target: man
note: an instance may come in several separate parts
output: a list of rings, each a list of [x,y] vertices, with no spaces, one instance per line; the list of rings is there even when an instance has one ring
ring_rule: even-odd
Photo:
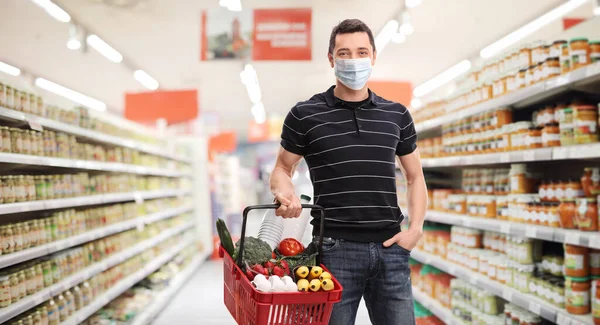
[[[314,187],[315,203],[326,208],[326,223],[322,261],[343,286],[342,301],[334,306],[329,325],[353,325],[360,300],[363,296],[373,325],[415,324],[408,259],[421,236],[427,201],[427,192],[416,142],[416,134],[410,113],[403,105],[382,99],[367,88],[367,81],[376,59],[376,51],[372,32],[366,24],[356,19],[348,19],[338,24],[331,33],[328,58],[337,78],[336,86],[294,106],[286,117],[282,133],[281,146],[270,181],[272,193],[281,205],[276,214],[285,218],[298,217],[301,211],[301,203],[295,194],[291,178],[298,163],[304,157],[310,170],[311,180]],[[409,230],[400,233],[400,226],[403,216],[397,204],[395,176],[396,158],[408,183],[408,208],[411,219]],[[312,220],[314,237],[319,235],[319,224],[316,218]],[[314,211],[312,216],[319,217],[318,211]]]

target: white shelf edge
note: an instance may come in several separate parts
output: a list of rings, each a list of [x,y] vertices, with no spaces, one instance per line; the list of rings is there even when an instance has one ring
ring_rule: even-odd
[[[86,306],[74,314],[60,325],[76,325],[81,323],[91,316],[96,312],[133,286],[174,258],[184,249],[193,243],[193,241],[189,240],[180,244],[153,260],[143,268],[139,270],[135,273],[120,281],[110,289],[94,299],[90,305]],[[192,263],[200,264],[196,259]],[[189,270],[187,269],[182,272],[186,272]]]
[[[43,256],[98,239],[102,238],[134,228],[141,224],[147,224],[168,218],[193,210],[193,206],[185,206],[170,209],[142,216],[136,218],[89,231],[72,237],[42,245],[15,253],[0,255],[0,269],[39,257]]]
[[[549,80],[535,84],[523,89],[518,90],[500,97],[494,98],[476,105],[445,114],[446,115],[415,123],[415,128],[417,132],[424,132],[461,119],[497,108],[511,106],[525,101],[530,98],[544,94],[551,95],[556,93],[557,88],[571,86],[586,79],[600,77],[600,62],[571,72],[567,74],[553,78]]]
[[[149,175],[171,177],[184,177],[189,176],[189,173],[170,170],[162,168],[149,167],[138,165],[108,162],[102,162],[83,160],[62,158],[41,156],[9,153],[0,153],[0,163],[41,166],[63,168],[70,168],[84,170],[90,170],[118,172],[145,175]]]
[[[155,237],[139,243],[132,247],[107,258],[84,269],[66,278],[61,281],[34,294],[30,295],[7,307],[0,309],[0,324],[5,322],[24,312],[36,306],[92,277],[114,266],[119,264],[136,255],[192,227],[194,223],[189,223],[184,225],[167,230]]]
[[[26,122],[33,121],[39,123],[42,127],[80,137],[92,140],[96,142],[126,147],[174,160],[186,163],[191,163],[191,160],[171,153],[165,153],[163,148],[136,140],[105,134],[98,131],[90,130],[42,117],[30,114],[27,114],[0,106],[0,119],[5,119]]]
[[[468,281],[472,284],[484,289],[497,296],[501,297],[506,300],[527,310],[539,310],[538,315],[556,324],[558,315],[561,314],[567,325],[592,324],[591,314],[584,316],[572,315],[568,314],[565,310],[548,303],[538,297],[528,294],[522,293],[515,289],[492,280],[481,274],[462,266],[443,259],[440,257],[416,249],[411,252],[412,258],[422,263],[431,265],[441,270],[458,278]],[[530,308],[533,304],[536,308]]]
[[[598,249],[600,249],[600,234],[597,232],[590,232],[558,228],[520,223],[516,223],[503,220],[473,217],[465,215],[435,211],[427,211],[426,220],[440,223],[460,226],[477,229],[484,230],[525,237],[570,244]]]
[[[414,286],[413,285],[412,290],[414,299],[430,311],[447,325],[467,325],[452,314],[452,311],[424,293]]]
[[[192,261],[188,267],[177,275],[175,279],[172,279],[168,287],[158,294],[152,302],[147,306],[144,309],[141,313],[134,318],[132,325],[149,325],[164,309],[171,301],[171,300],[192,276],[194,273],[211,254],[207,251],[202,253]]]
[[[576,159],[589,159],[600,158],[600,143],[595,143],[591,144],[586,144],[563,147],[543,148],[495,153],[472,155],[455,156],[435,158],[426,158],[422,159],[422,164],[423,168],[440,167],[467,166],[474,165],[500,164],[522,162],[534,162],[555,160],[553,161]]]
[[[138,199],[142,200],[178,196],[183,196],[191,192],[188,190],[167,189],[165,190],[141,191],[115,193],[111,193],[83,196],[68,198],[12,203],[0,204],[0,215],[7,214],[21,213],[25,212],[57,209],[86,206],[109,203],[124,202]]]

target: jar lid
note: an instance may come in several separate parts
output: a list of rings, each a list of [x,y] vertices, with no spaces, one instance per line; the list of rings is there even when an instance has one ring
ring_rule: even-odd
[[[590,41],[589,44],[592,45],[600,45],[600,40],[593,40],[595,41]]]
[[[588,38],[580,37],[582,38],[574,38],[570,40],[571,43],[576,42],[583,41],[588,42]]]
[[[595,198],[577,198],[575,199],[578,204],[581,203],[585,202],[590,203],[596,203],[597,201],[597,199]]]
[[[562,48],[568,48],[568,44],[564,44],[563,43]]]
[[[573,277],[565,276],[565,280],[567,281],[576,282],[586,282],[590,281],[590,277]]]
[[[557,40],[552,43],[553,45],[558,44],[564,44],[569,43],[565,40]]]
[[[572,108],[579,110],[596,110],[596,107],[593,105],[574,105],[574,107]]]

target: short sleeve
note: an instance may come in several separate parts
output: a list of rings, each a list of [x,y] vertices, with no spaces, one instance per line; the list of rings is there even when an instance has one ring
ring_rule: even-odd
[[[290,152],[295,154],[305,156],[307,147],[305,142],[305,138],[303,130],[301,121],[296,107],[293,107],[287,115],[284,121],[281,137],[281,146],[286,150]]]
[[[400,124],[399,122],[400,130],[400,140],[397,146],[396,151],[396,155],[401,156],[407,155],[415,151],[417,147],[417,134],[414,126],[414,122],[411,115],[409,111],[405,107],[405,114],[401,115]]]

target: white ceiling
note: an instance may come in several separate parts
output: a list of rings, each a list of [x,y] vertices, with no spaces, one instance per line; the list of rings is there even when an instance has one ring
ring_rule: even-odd
[[[159,81],[162,89],[198,89],[200,93],[201,111],[218,113],[223,127],[237,129],[244,138],[247,124],[251,117],[250,110],[251,104],[238,76],[243,66],[241,61],[217,62],[200,62],[200,17],[202,9],[218,6],[218,0],[144,0],[138,7],[127,9],[108,7],[99,0],[55,0],[76,20],[120,51],[129,62],[147,72]],[[390,44],[381,55],[373,72],[373,79],[406,80],[418,84],[465,58],[475,56],[480,49],[564,1],[560,0],[451,0],[423,0],[423,4],[412,10],[415,33],[402,45]],[[122,65],[110,62],[92,50],[85,54],[66,49],[69,25],[55,20],[29,0],[0,0],[0,61],[4,61],[106,102],[110,110],[120,112],[124,105],[123,94],[128,91],[145,91],[133,78],[132,72]],[[335,80],[326,58],[329,34],[333,25],[346,18],[360,18],[370,25],[375,34],[401,6],[401,0],[246,0],[241,0],[245,8],[288,7],[313,7],[313,60],[309,62],[288,62],[274,61],[253,63],[258,74],[267,113],[285,114],[293,104],[327,88]]]

